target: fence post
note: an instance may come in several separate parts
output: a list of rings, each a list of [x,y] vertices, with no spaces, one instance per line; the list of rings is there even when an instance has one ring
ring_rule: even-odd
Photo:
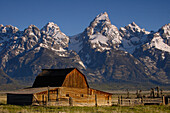
[[[120,105],[120,97],[118,95],[118,105]]]
[[[50,88],[49,90],[50,87],[48,85],[48,103],[50,100],[50,90],[49,92]]]
[[[127,88],[127,98],[129,98],[129,90]]]
[[[118,95],[118,103],[116,104],[120,105],[120,99]]]
[[[107,102],[109,105],[109,95],[108,98],[108,102]]]
[[[163,91],[164,90],[160,89],[161,93],[160,91],[161,97],[163,96]]]
[[[162,99],[162,104],[165,105],[165,96],[163,94]]]
[[[58,89],[56,89],[56,101],[58,101]]]
[[[122,94],[121,96],[121,106],[122,104]]]
[[[69,105],[72,106],[73,106],[73,101],[72,97],[69,97]]]
[[[141,98],[141,103],[143,106],[143,95]]]
[[[95,94],[95,105],[97,108],[97,94]]]
[[[160,97],[159,91],[159,87],[155,87],[157,88],[157,97]]]

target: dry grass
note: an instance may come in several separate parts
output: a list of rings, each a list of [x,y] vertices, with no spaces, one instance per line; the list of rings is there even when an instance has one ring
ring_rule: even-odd
[[[6,94],[0,94],[0,104],[6,104],[7,100],[7,98]]]
[[[38,106],[23,106],[5,105],[0,105],[0,113],[170,113],[170,106],[162,106],[158,105],[146,106],[132,106],[134,107],[117,106],[105,107],[107,106],[99,107],[56,107]]]

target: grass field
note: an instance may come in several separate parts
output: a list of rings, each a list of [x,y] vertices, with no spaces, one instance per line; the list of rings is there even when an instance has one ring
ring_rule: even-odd
[[[107,106],[99,107],[56,107],[38,106],[25,106],[7,105],[2,105],[1,103],[0,108],[0,113],[170,113],[170,106],[151,105],[149,106],[132,106],[134,107],[117,106],[105,107]]]
[[[170,105],[158,105],[138,106],[116,106],[118,105],[112,106],[92,107],[61,107],[43,106],[26,106],[8,105],[6,103],[6,95],[4,94],[0,94],[0,113],[170,113]],[[115,100],[117,100],[117,96],[115,92],[115,95],[113,96]],[[121,95],[127,96],[126,95],[126,93],[124,91]],[[131,95],[129,96],[134,96],[134,93],[131,92]],[[120,92],[119,94],[120,95]]]

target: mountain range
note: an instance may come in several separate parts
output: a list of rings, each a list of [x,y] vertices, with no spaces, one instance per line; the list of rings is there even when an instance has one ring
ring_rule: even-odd
[[[18,28],[11,25],[0,25],[0,68],[9,76],[9,80],[13,79],[21,81],[25,83],[31,84],[37,75],[37,74],[41,72],[41,69],[70,68],[75,67],[82,71],[85,74],[90,85],[95,86],[106,86],[102,89],[119,89],[124,83],[124,88],[129,88],[139,86],[139,87],[156,85],[169,86],[170,84],[170,23],[163,26],[157,31],[146,31],[140,27],[134,22],[126,26],[119,29],[114,25],[112,25],[108,15],[106,12],[104,12],[96,16],[87,28],[83,32],[73,36],[68,36],[61,32],[59,26],[52,22],[47,23],[42,29],[38,29],[35,25],[31,25],[23,31],[20,31]],[[0,78],[4,79],[0,73]]]

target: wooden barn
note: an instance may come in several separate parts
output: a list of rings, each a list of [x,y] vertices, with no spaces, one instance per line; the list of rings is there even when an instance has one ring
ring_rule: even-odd
[[[41,73],[37,76],[31,88],[22,89],[17,91],[8,93],[7,96],[7,102],[8,104],[27,105],[41,105],[60,106],[94,106],[111,105],[111,100],[112,94],[110,93],[105,92],[90,88],[87,82],[85,75],[82,73],[76,68],[68,68],[66,69],[43,69]]]

